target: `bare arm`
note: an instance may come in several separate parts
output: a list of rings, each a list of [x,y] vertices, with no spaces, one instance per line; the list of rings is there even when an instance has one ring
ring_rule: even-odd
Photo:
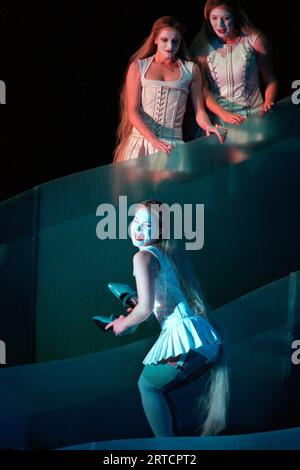
[[[139,66],[137,62],[133,62],[129,67],[126,79],[127,108],[128,116],[131,123],[144,137],[148,141],[149,141],[155,150],[159,150],[166,153],[170,153],[170,145],[160,140],[156,136],[149,127],[145,123],[140,112],[141,98],[141,86],[140,73]],[[172,146],[171,150],[174,148]]]
[[[271,50],[270,45],[267,41],[263,36],[259,36],[255,42],[254,46],[257,56],[257,61],[260,74],[265,88],[264,97],[264,102],[261,108],[262,112],[266,112],[269,111],[275,102],[278,90],[278,83],[274,73],[271,57]]]
[[[193,68],[193,81],[191,87],[191,97],[196,117],[196,121],[199,126],[204,129],[208,137],[212,133],[216,134],[220,142],[223,143],[225,139],[226,135],[222,135],[219,129],[213,126],[204,108],[203,97],[203,89],[201,72],[198,66],[195,64]],[[206,93],[205,89],[204,91],[205,95]]]
[[[133,326],[143,322],[152,314],[154,303],[154,295],[155,279],[159,270],[159,262],[154,256],[147,252],[139,251],[134,257],[134,270],[136,278],[137,291],[138,295],[138,304],[127,317],[121,316],[107,325],[105,329],[112,327],[116,335],[121,333]]]

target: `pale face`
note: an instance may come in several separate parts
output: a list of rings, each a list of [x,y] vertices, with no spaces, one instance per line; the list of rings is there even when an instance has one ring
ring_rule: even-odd
[[[166,58],[170,59],[176,56],[177,53],[180,46],[181,36],[179,32],[171,28],[166,28],[161,30],[156,39],[155,42],[158,52]]]
[[[130,226],[130,231],[133,245],[139,248],[147,245],[152,244],[157,242],[159,237],[159,227],[158,218],[154,216],[151,216],[151,212],[146,208],[139,208],[136,213],[133,221]]]
[[[219,7],[212,10],[210,14],[210,22],[214,32],[221,39],[225,39],[233,35],[234,31],[234,21],[232,13],[224,7]]]

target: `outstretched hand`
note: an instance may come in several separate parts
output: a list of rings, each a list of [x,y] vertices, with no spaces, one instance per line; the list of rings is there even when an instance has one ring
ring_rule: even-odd
[[[273,108],[275,103],[274,102],[268,103],[265,102],[260,106],[259,111],[260,116],[262,117],[267,113]]]
[[[206,134],[208,137],[212,134],[216,134],[221,144],[223,144],[224,143],[227,136],[227,130],[226,128],[221,126],[221,125],[216,124],[215,126],[209,126],[206,130]]]
[[[111,328],[113,328],[113,331],[116,336],[121,334],[127,329],[124,324],[124,320],[127,318],[121,314],[118,318],[111,322],[106,325],[105,329],[106,331]]]
[[[240,125],[244,122],[245,118],[243,115],[236,113],[232,113],[228,111],[224,110],[220,116],[223,122],[224,121],[226,123],[239,126]]]

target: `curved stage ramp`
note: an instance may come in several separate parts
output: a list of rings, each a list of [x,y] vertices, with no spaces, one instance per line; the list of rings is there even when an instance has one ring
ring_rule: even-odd
[[[300,339],[299,322],[299,274],[300,260],[299,245],[300,231],[299,208],[300,152],[299,107],[292,105],[289,98],[276,105],[274,112],[262,119],[251,117],[239,128],[231,128],[225,145],[220,147],[215,138],[203,138],[176,149],[171,156],[158,155],[93,169],[38,186],[0,204],[0,340],[5,341],[7,366],[0,369],[0,448],[58,448],[88,442],[152,437],[143,413],[136,383],[141,370],[141,362],[159,330],[155,321],[141,325],[135,334],[117,338],[110,334],[101,334],[90,319],[97,313],[120,311],[120,305],[108,292],[106,283],[112,281],[132,284],[132,257],[134,250],[129,240],[99,240],[96,235],[97,207],[104,203],[119,204],[119,195],[127,196],[128,205],[150,197],[171,203],[205,204],[205,239],[203,249],[189,253],[217,319],[228,334],[232,367],[232,399],[226,435],[214,439],[222,439],[230,435],[261,433],[299,426],[299,367],[291,363],[291,344],[294,339]],[[206,376],[169,394],[176,403],[178,416],[184,435],[195,436],[195,414],[187,415],[186,410],[205,385]]]
[[[184,435],[192,438],[158,439],[147,440],[152,434],[144,416],[137,386],[137,380],[142,368],[141,361],[155,339],[151,338],[137,341],[133,333],[133,343],[85,356],[37,364],[12,367],[0,370],[0,448],[61,448],[89,442],[92,447],[97,449],[128,448],[182,449],[241,448],[251,449],[300,448],[299,429],[282,430],[285,428],[300,426],[300,406],[299,402],[300,384],[300,365],[293,365],[291,358],[291,346],[293,339],[300,338],[300,273],[294,273],[289,276],[241,297],[213,312],[213,319],[221,323],[228,338],[229,358],[231,369],[230,381],[232,394],[228,423],[224,436],[200,439],[195,436],[196,423],[193,404],[205,386],[207,377],[203,377],[168,394],[174,404],[178,421]],[[281,429],[279,433],[263,434]]]
[[[238,128],[230,128],[226,145],[220,146],[215,137],[198,139],[176,149],[167,159],[165,155],[155,155],[137,160],[113,164],[72,175],[38,186],[0,204],[0,310],[0,339],[6,342],[7,366],[68,358],[126,345],[152,336],[158,332],[156,323],[141,326],[134,340],[129,335],[117,339],[108,335],[101,338],[90,317],[98,313],[120,311],[120,305],[107,290],[107,282],[133,283],[132,268],[132,257],[135,251],[129,239],[111,240],[98,240],[95,229],[101,218],[95,214],[100,204],[111,203],[118,208],[120,194],[128,197],[128,205],[151,196],[171,204],[205,204],[204,222],[205,236],[203,249],[189,252],[212,308],[217,308],[249,292],[299,269],[300,265],[299,240],[300,236],[299,203],[300,109],[288,98],[278,104],[273,112],[264,118],[251,117]]]
[[[300,450],[300,427],[285,430],[251,434],[237,435],[230,436],[198,437],[156,438],[146,439],[122,440],[99,442],[93,442],[76,446],[70,446],[58,450],[69,450],[74,451],[79,450],[86,451],[91,450],[95,451],[100,450],[104,451],[113,450],[154,450],[158,451],[173,450],[203,450],[207,451],[222,450],[228,451],[233,450]]]

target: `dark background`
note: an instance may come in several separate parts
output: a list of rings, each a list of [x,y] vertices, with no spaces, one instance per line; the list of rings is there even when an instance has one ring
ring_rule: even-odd
[[[1,71],[0,78],[7,83],[7,105],[0,108],[1,112],[0,142],[1,146],[0,201],[33,186],[65,175],[111,162],[118,119],[118,94],[129,57],[149,33],[153,22],[160,16],[168,14],[174,15],[186,25],[186,41],[189,45],[201,27],[203,15],[203,0],[180,1],[106,1],[105,7],[100,1],[85,1],[75,2],[48,2],[15,4],[1,3],[0,10]],[[280,98],[291,95],[291,83],[299,77],[297,34],[298,18],[295,6],[284,7],[260,0],[243,0],[242,2],[254,24],[263,31],[271,41],[274,53],[275,68],[280,84]]]

